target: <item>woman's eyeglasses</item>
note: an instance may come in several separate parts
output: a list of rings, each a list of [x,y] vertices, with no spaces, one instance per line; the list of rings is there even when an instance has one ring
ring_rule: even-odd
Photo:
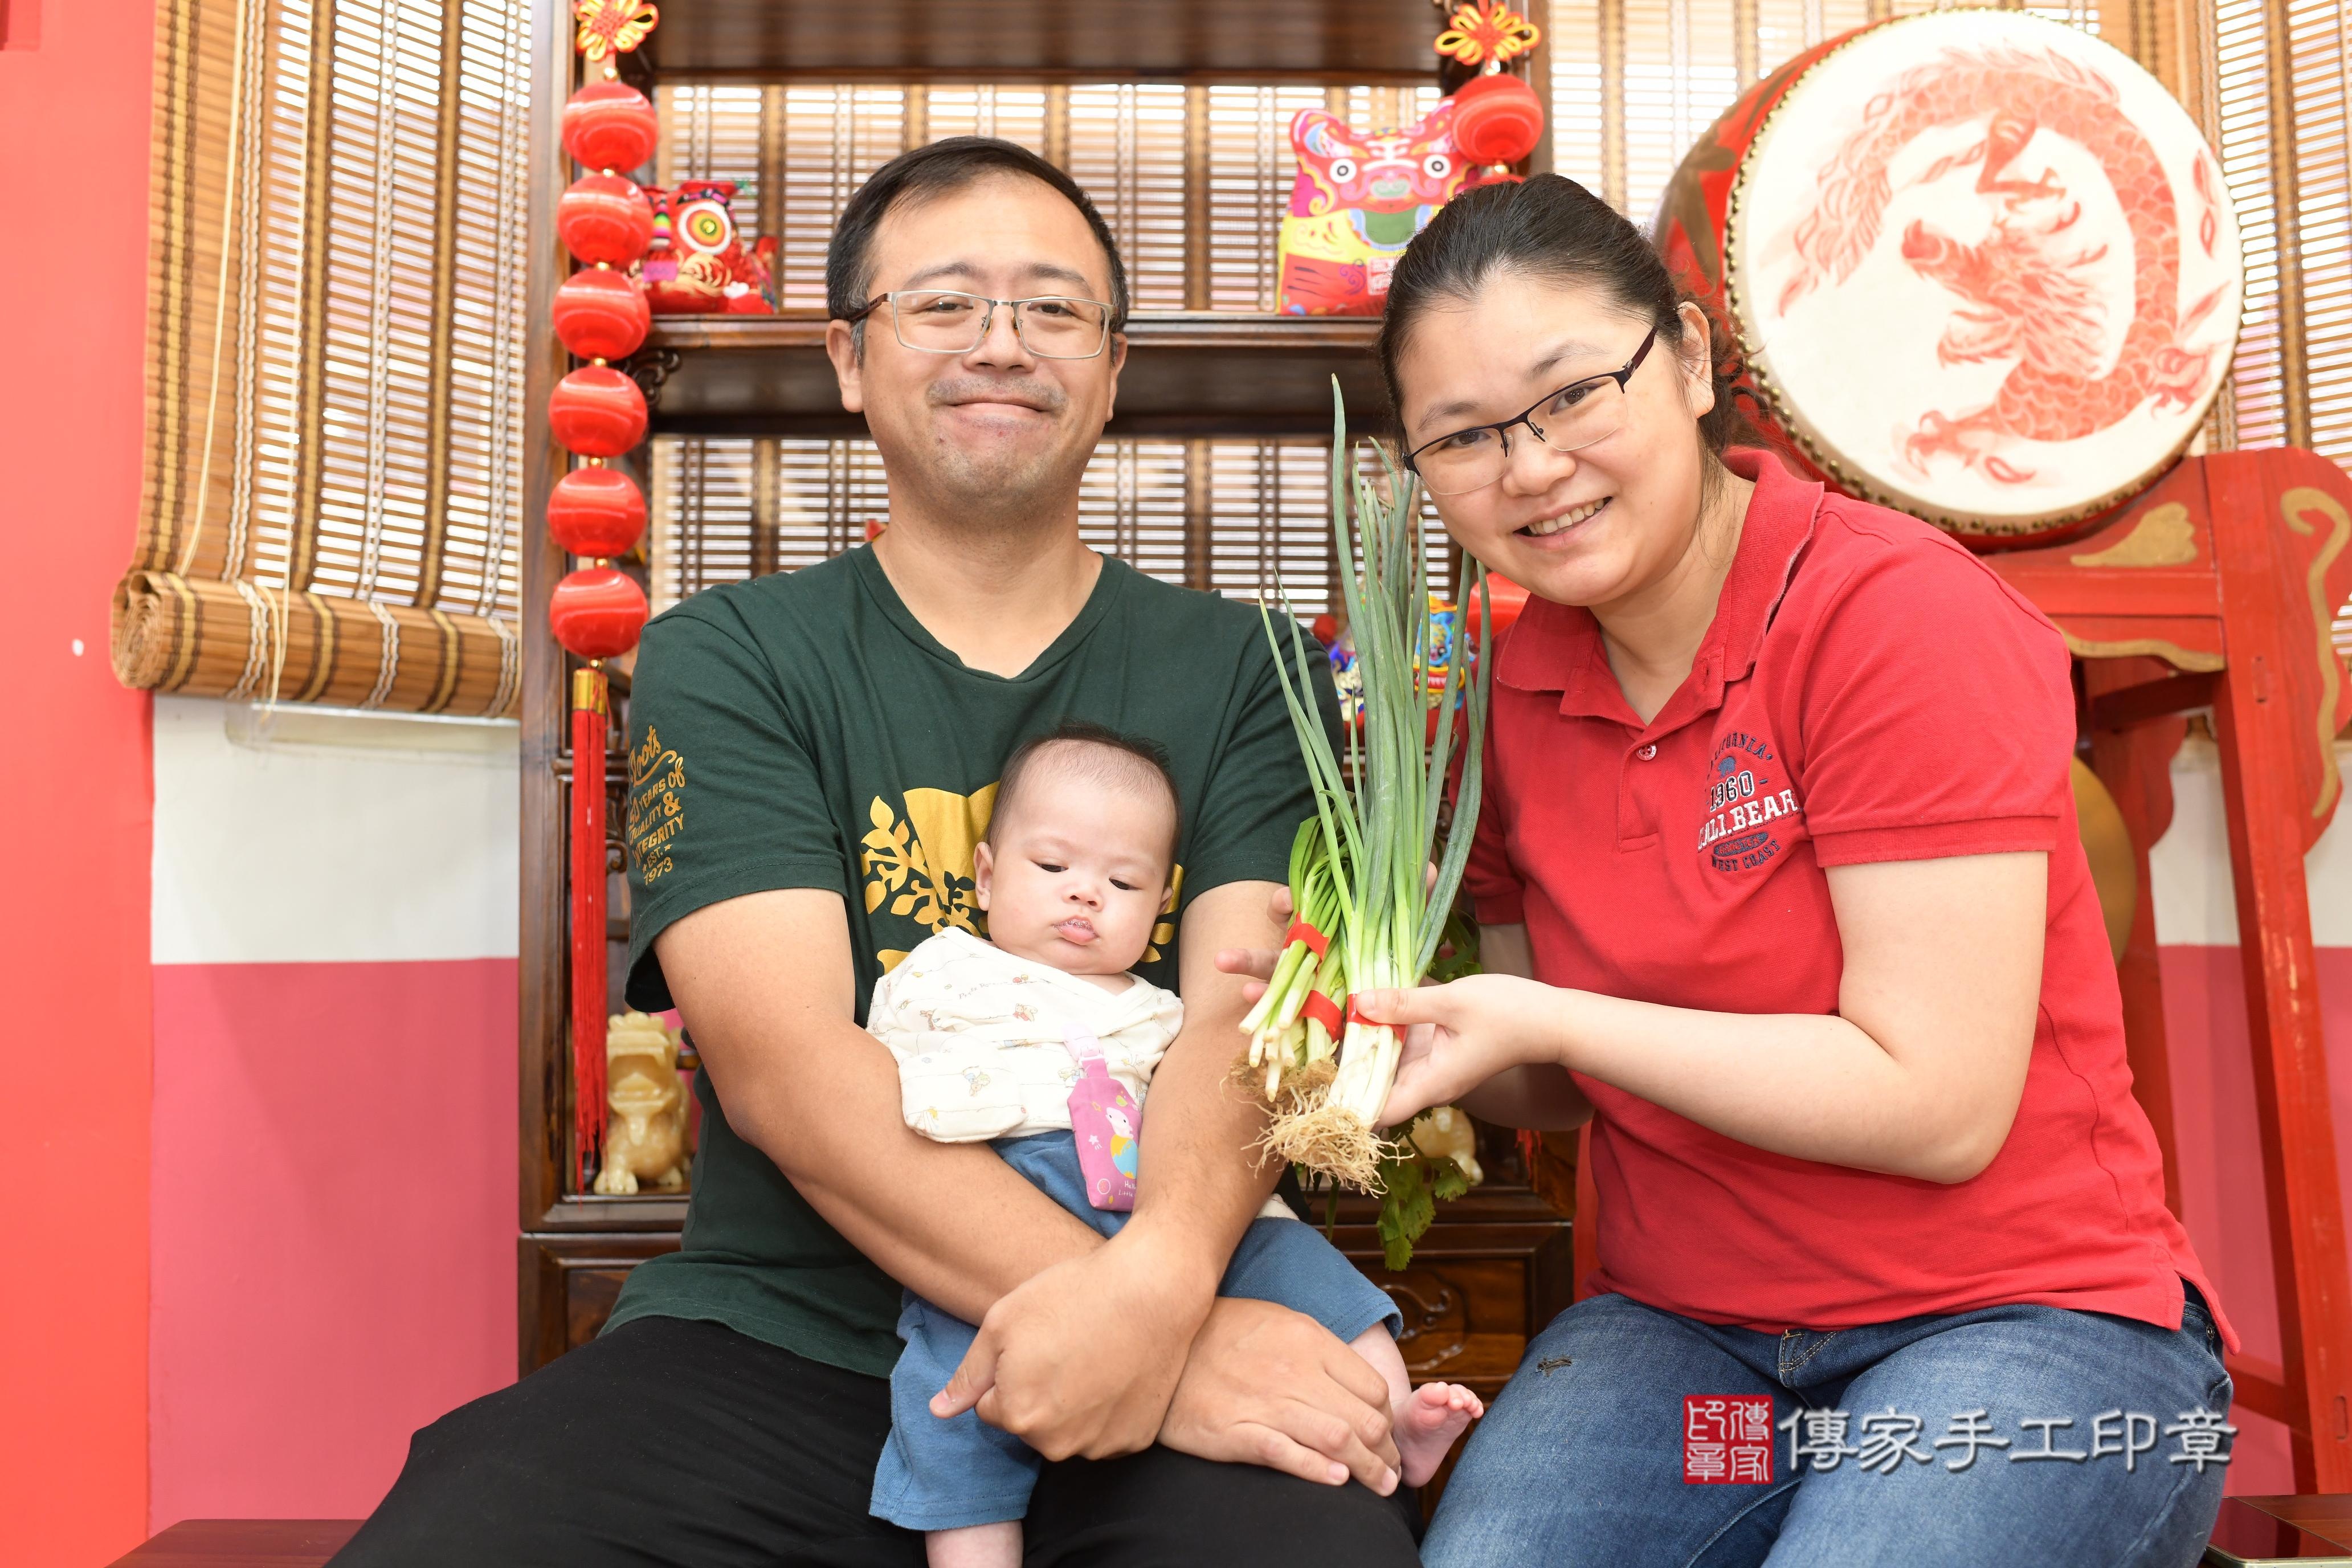
[[[1436,497],[1457,495],[1482,489],[1502,478],[1509,462],[1509,436],[1513,426],[1525,426],[1538,441],[1557,451],[1573,451],[1594,444],[1622,429],[1626,413],[1626,384],[1651,351],[1658,335],[1654,327],[1622,369],[1577,381],[1544,397],[1515,418],[1442,436],[1410,453],[1405,465],[1419,475],[1426,490]]]
[[[1110,308],[1102,302],[1077,298],[1039,297],[1018,300],[994,300],[962,291],[904,290],[883,293],[844,319],[854,322],[864,320],[887,302],[898,341],[908,349],[935,353],[968,354],[984,342],[998,306],[1010,308],[1017,336],[1027,352],[1039,358],[1086,359],[1098,355],[1107,342]]]

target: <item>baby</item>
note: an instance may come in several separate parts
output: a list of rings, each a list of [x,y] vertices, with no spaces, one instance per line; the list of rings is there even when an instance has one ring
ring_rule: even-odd
[[[898,1060],[907,1124],[939,1142],[989,1141],[1013,1169],[1106,1236],[1117,1232],[1131,1206],[1141,1106],[1151,1074],[1181,1023],[1179,999],[1126,971],[1143,958],[1170,887],[1180,822],[1177,788],[1157,747],[1075,721],[1017,749],[1004,766],[990,826],[975,855],[975,898],[988,918],[988,941],[950,926],[919,945],[874,988],[867,1025]],[[973,1342],[974,1328],[910,1292],[898,1328],[906,1346],[892,1375],[893,1427],[875,1479],[871,1512],[927,1534],[932,1568],[1010,1568],[1022,1558],[1022,1521],[1041,1461],[1023,1442],[968,1413],[942,1421],[927,1408]],[[1312,1228],[1272,1197],[1235,1248],[1221,1293],[1273,1301],[1316,1318],[1386,1377],[1404,1483],[1423,1483],[1482,1405],[1466,1388],[1433,1383],[1412,1390],[1393,1337],[1402,1320],[1392,1303]]]

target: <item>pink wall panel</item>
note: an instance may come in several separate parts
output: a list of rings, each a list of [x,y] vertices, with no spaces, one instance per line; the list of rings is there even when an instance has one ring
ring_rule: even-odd
[[[169,964],[155,967],[151,1439],[152,1529],[189,1517],[355,1517],[371,1510],[396,1473],[414,1429],[512,1378],[515,1363],[516,962],[483,958],[448,962]]]
[[[2215,1280],[2248,1354],[2275,1362],[2281,1350],[2261,1164],[2241,954],[2237,947],[2171,945],[2160,949],[2185,1225]],[[2318,948],[2316,964],[2330,1062],[2330,1086],[2347,1213],[2352,1215],[2352,948]],[[2231,1418],[2241,1429],[2228,1490],[2247,1496],[2294,1491],[2285,1428],[2263,1417],[2241,1410]]]

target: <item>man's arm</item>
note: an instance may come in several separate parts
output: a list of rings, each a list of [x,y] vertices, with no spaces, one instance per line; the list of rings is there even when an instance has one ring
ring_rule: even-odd
[[[943,1144],[923,1138],[904,1124],[896,1061],[882,1044],[854,1023],[854,963],[842,900],[831,890],[791,888],[730,899],[679,918],[654,943],[664,974],[736,1131],[766,1154],[827,1222],[894,1279],[968,1321],[978,1322],[997,1300],[1041,1270],[1099,1248],[1102,1238],[1015,1173],[985,1146]]]
[[[1244,880],[1206,890],[1193,899],[1183,918],[1180,958],[1183,1024],[1152,1078],[1142,1132],[1134,1217],[1117,1240],[1131,1249],[1152,1252],[1171,1279],[1198,1298],[1199,1314],[1203,1317],[1236,1245],[1275,1184],[1279,1166],[1260,1158],[1255,1147],[1266,1126],[1264,1110],[1228,1085],[1243,1037],[1238,1026],[1247,1008],[1241,978],[1219,971],[1214,955],[1226,945],[1265,943],[1279,938],[1268,911],[1271,884]]]

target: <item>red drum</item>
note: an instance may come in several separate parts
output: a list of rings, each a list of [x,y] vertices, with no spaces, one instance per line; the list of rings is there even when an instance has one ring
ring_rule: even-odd
[[[1768,425],[1839,489],[1919,515],[1981,546],[2044,542],[2125,500],[2165,472],[2196,434],[2231,363],[2243,283],[2237,227],[2216,161],[2193,122],[2163,87],[2125,55],[2084,32],[2018,12],[1958,10],[1915,15],[1856,29],[1798,57],[1741,97],[1682,163],[1661,205],[1656,236],[1671,267],[1737,334]]]

